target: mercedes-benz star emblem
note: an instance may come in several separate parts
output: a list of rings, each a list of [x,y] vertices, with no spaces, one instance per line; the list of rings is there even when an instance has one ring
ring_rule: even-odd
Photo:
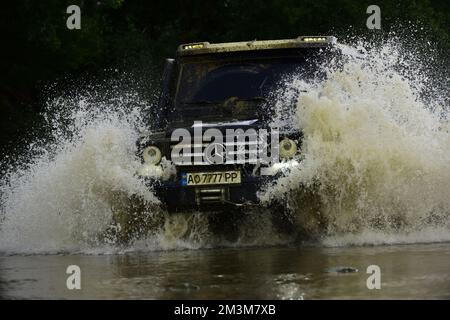
[[[205,149],[204,153],[205,161],[209,163],[210,164],[224,164],[226,152],[225,147],[222,143],[210,143]]]

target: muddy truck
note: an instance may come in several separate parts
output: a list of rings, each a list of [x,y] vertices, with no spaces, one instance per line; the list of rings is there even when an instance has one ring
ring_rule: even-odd
[[[222,43],[199,42],[179,45],[175,59],[166,59],[157,119],[159,129],[143,135],[138,142],[142,165],[139,174],[162,202],[168,212],[198,212],[237,209],[258,206],[258,190],[278,177],[284,165],[292,165],[301,151],[301,132],[278,128],[273,121],[277,94],[285,81],[294,75],[311,76],[317,71],[314,67],[337,39],[330,36],[302,36],[294,39]]]

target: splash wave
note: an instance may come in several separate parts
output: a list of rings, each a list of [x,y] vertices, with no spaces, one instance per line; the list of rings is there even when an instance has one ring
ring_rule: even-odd
[[[450,127],[448,115],[448,92],[438,92],[429,65],[393,40],[377,47],[362,43],[339,47],[339,58],[320,66],[315,79],[307,80],[300,74],[286,81],[276,97],[274,124],[279,127],[302,130],[304,137],[299,165],[260,193],[262,202],[283,201],[288,204],[299,233],[320,241],[315,244],[331,246],[450,241]],[[131,250],[156,250],[189,249],[223,246],[272,245],[290,242],[293,238],[280,234],[273,228],[270,214],[263,210],[247,213],[238,224],[234,240],[214,235],[210,217],[202,214],[187,215],[174,230],[164,228],[166,216],[154,194],[135,174],[140,162],[136,156],[135,143],[140,131],[147,130],[149,105],[134,92],[105,84],[106,95],[95,87],[69,97],[64,95],[49,100],[44,115],[49,134],[29,146],[27,159],[12,163],[0,181],[0,252],[26,253],[83,252],[94,253],[125,252]],[[111,229],[114,208],[123,207],[130,198],[138,198],[144,206],[143,213],[155,228],[128,247],[118,247],[111,239],[100,236]],[[189,228],[188,235],[179,240],[173,233],[177,229]],[[297,108],[286,108],[293,101]]]
[[[380,243],[380,234],[393,243],[404,240],[415,241],[414,232],[418,233],[417,241],[425,241],[424,231],[426,227],[430,241],[450,241],[450,135],[448,115],[448,108],[442,96],[426,94],[433,82],[428,70],[416,60],[407,59],[399,43],[391,40],[380,47],[364,47],[362,43],[353,47],[341,45],[339,49],[343,59],[321,67],[326,78],[307,81],[299,77],[289,83],[283,97],[292,99],[293,92],[299,92],[295,110],[291,117],[292,125],[303,132],[304,136],[300,165],[265,190],[261,195],[263,201],[269,202],[275,199],[287,201],[299,226],[304,232],[318,236],[328,245],[335,243]],[[448,230],[437,239],[433,227]],[[401,232],[405,237],[390,237]]]

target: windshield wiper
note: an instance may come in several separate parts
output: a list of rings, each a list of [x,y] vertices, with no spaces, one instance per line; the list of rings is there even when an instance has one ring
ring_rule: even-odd
[[[189,105],[198,104],[218,104],[222,102],[216,101],[200,100],[198,101],[183,101],[180,103]]]
[[[243,101],[247,101],[252,102],[254,101],[259,102],[257,101],[263,102],[267,102],[267,99],[263,97],[253,97],[251,98],[238,98],[235,100]]]

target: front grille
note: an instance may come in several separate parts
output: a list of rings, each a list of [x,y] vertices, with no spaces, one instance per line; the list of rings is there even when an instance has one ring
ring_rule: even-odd
[[[234,141],[231,142],[225,138],[225,143],[218,143],[202,141],[201,143],[175,143],[171,145],[171,155],[173,154],[172,151],[180,157],[178,158],[171,157],[172,161],[179,166],[185,166],[226,165],[237,165],[250,164],[254,165],[259,163],[264,164],[268,162],[268,157],[261,157],[261,153],[266,154],[267,151],[261,147],[261,142],[256,140]],[[215,161],[217,158],[219,162]]]

